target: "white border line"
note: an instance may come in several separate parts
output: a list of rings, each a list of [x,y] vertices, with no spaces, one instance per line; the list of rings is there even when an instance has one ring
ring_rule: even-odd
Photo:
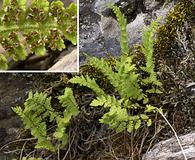
[[[77,72],[79,72],[79,68],[81,68],[79,66],[80,62],[79,49],[79,45],[80,47],[79,42],[79,36],[80,38],[79,33],[80,33],[79,26],[79,14],[80,12],[79,7],[80,9],[79,5],[79,3],[80,5],[79,0],[77,0]]]
[[[0,74],[3,73],[78,73],[79,71],[79,0],[77,0],[76,4],[77,6],[77,70],[75,71],[63,71],[59,70],[55,71],[39,70],[9,70],[3,71],[5,70],[0,70]]]

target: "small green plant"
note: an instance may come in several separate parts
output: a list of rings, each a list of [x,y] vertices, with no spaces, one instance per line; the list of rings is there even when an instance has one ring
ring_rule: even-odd
[[[31,135],[38,139],[35,148],[40,148],[49,150],[54,152],[55,151],[60,148],[64,147],[68,142],[68,138],[67,127],[69,124],[72,117],[76,116],[79,112],[77,104],[73,95],[73,93],[71,89],[70,88],[66,88],[64,94],[64,95],[58,97],[60,103],[62,107],[60,108],[64,110],[63,112],[57,112],[52,108],[51,103],[51,97],[47,97],[47,95],[43,93],[37,93],[33,94],[32,92],[29,92],[28,98],[26,100],[24,104],[24,108],[23,110],[21,106],[14,107],[12,108],[14,112],[18,114],[23,122],[24,124],[25,129],[30,129],[31,131]],[[55,132],[48,134],[48,129],[49,129],[47,124],[48,122],[52,124],[56,124],[57,128],[56,126]],[[60,109],[59,107],[58,110]]]
[[[39,56],[45,55],[46,49],[47,46],[53,50],[57,50],[61,51],[65,48],[64,39],[71,41],[76,46],[77,28],[76,22],[77,10],[77,6],[73,3],[69,5],[66,9],[63,3],[59,0],[49,3],[48,0],[32,0],[32,5],[27,5],[27,0],[4,0],[2,8],[0,10],[0,44],[6,51],[0,54],[0,69],[7,69],[8,65],[9,57],[16,61],[21,60],[25,60],[28,56],[27,52],[30,53],[34,53]]]
[[[69,82],[90,88],[96,93],[97,97],[92,101],[90,105],[94,107],[103,106],[107,111],[100,120],[101,123],[107,124],[110,128],[114,129],[118,132],[124,131],[126,129],[130,132],[140,127],[142,122],[146,122],[149,127],[152,122],[147,114],[151,112],[155,112],[156,108],[149,101],[149,96],[162,93],[159,89],[161,85],[160,81],[157,79],[157,75],[154,69],[155,68],[153,58],[154,34],[158,25],[157,26],[157,21],[152,22],[150,26],[143,33],[141,50],[145,58],[145,64],[142,66],[137,66],[133,62],[133,60],[136,55],[131,55],[129,52],[127,41],[126,24],[126,20],[123,15],[117,7],[111,6],[117,17],[119,25],[121,32],[121,36],[120,40],[122,55],[114,62],[116,62],[114,66],[109,63],[105,58],[88,57],[89,63],[91,65],[106,76],[109,81],[114,88],[115,92],[111,94],[107,94],[96,82],[94,78],[89,78],[91,77],[87,75],[77,76],[73,77]]]

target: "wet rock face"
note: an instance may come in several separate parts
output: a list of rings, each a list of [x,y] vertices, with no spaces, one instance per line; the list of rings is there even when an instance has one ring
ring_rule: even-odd
[[[32,89],[33,84],[32,86],[33,81],[27,80],[29,78],[24,77],[21,75],[5,74],[1,74],[0,79],[0,146],[5,143],[13,139],[17,133],[17,129],[21,127],[22,123],[16,115],[11,109],[11,107],[13,107],[17,105],[19,105],[23,102],[27,95],[29,90]]]
[[[82,53],[86,53],[92,55],[100,57],[105,56],[108,52],[115,56],[120,54],[120,48],[119,41],[120,31],[117,23],[116,18],[112,11],[108,8],[108,4],[112,3],[120,7],[121,10],[127,19],[128,24],[127,25],[127,30],[129,37],[129,47],[136,43],[141,43],[141,33],[145,25],[148,25],[153,20],[162,15],[162,23],[165,18],[170,10],[173,9],[174,2],[170,3],[163,9],[164,0],[80,0],[80,43],[81,63],[84,62],[84,57],[83,59]]]

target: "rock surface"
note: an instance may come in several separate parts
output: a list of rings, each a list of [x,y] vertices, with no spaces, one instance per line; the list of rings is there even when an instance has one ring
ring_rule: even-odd
[[[10,108],[20,104],[21,104],[26,97],[28,93],[29,90],[32,89],[33,80],[28,80],[27,81],[28,77],[27,78],[21,75],[20,76],[13,74],[4,74],[2,73],[0,77],[0,146],[11,140],[15,137],[17,133],[17,129],[21,127],[21,123],[19,119],[16,115]],[[32,74],[27,75],[32,77]]]
[[[1,73],[0,80],[0,160],[10,160],[14,158],[14,154],[13,156],[12,153],[4,153],[1,151],[1,147],[2,147],[8,143],[17,139],[20,133],[19,131],[22,127],[22,123],[19,118],[12,110],[11,107],[14,107],[23,103],[26,98],[29,91],[35,89],[35,85],[36,75],[28,73],[27,74],[23,73],[21,74],[13,73],[6,74],[8,73]]]
[[[77,59],[77,49],[75,49],[70,53],[68,54],[63,57],[55,64],[47,71],[58,72],[56,71],[69,72],[78,72]]]
[[[113,55],[119,55],[120,53],[119,37],[120,33],[116,19],[112,11],[106,6],[110,3],[113,3],[121,8],[122,13],[126,16],[128,22],[127,26],[127,30],[129,37],[129,47],[136,43],[141,43],[141,33],[145,25],[148,25],[150,22],[158,17],[162,17],[162,23],[169,11],[173,9],[174,2],[170,3],[163,8],[164,1],[156,0],[96,0],[80,0],[80,54],[81,54],[80,59],[80,63],[84,62],[84,58],[81,53],[85,53],[92,55],[99,56],[101,57],[106,55],[106,53],[110,53]]]
[[[176,139],[177,138],[172,138],[161,142],[157,144],[147,153],[143,156],[142,160],[184,160],[184,157]],[[181,141],[181,143],[185,153],[188,160],[195,160],[195,132],[193,132],[179,137],[179,138]]]

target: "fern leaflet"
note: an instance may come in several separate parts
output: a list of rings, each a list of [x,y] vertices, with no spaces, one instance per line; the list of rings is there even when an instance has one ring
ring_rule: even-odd
[[[66,132],[66,128],[69,124],[72,117],[73,117],[79,114],[78,106],[74,97],[73,94],[72,90],[70,88],[66,88],[64,94],[65,95],[59,96],[59,98],[60,102],[64,108],[63,117],[59,116],[57,118],[57,128],[55,132],[54,133],[54,137],[60,141],[61,141],[61,145],[62,147],[68,143],[68,134]]]
[[[104,95],[105,94],[104,92],[99,86],[96,82],[95,79],[91,79],[87,74],[84,78],[84,76],[78,77],[80,76],[76,76],[69,80],[69,82],[73,83],[74,84],[81,84],[79,85],[87,87],[93,90],[96,94],[100,96],[100,95]]]

